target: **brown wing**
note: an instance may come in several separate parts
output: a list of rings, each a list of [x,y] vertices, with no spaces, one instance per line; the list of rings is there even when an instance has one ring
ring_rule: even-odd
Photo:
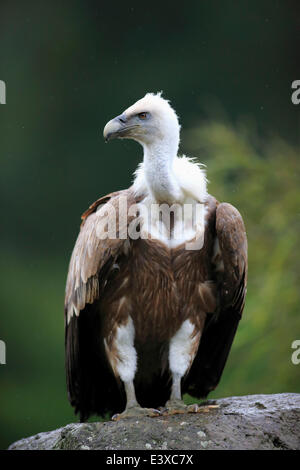
[[[103,316],[101,312],[99,299],[105,287],[110,273],[120,254],[123,250],[125,239],[120,239],[118,231],[115,240],[109,237],[103,238],[106,231],[115,224],[122,229],[122,223],[127,224],[131,221],[122,219],[119,213],[119,205],[121,196],[128,207],[135,202],[131,189],[108,195],[98,200],[83,214],[81,228],[71,257],[66,285],[65,308],[65,353],[68,397],[76,412],[80,412],[81,420],[86,419],[92,413],[102,414],[118,410],[123,407],[122,396],[105,355],[103,340],[101,333]]]
[[[226,203],[222,203],[217,206],[216,213],[215,230],[220,249],[220,254],[225,268],[216,274],[216,280],[218,284],[219,303],[218,310],[213,314],[208,316],[206,322],[197,354],[184,387],[185,391],[199,398],[204,397],[217,386],[221,377],[244,307],[247,281],[247,239],[243,220],[236,208]]]

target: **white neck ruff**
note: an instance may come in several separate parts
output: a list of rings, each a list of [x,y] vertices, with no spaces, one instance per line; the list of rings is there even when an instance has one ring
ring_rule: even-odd
[[[140,164],[135,172],[135,178],[133,184],[133,189],[136,196],[144,196],[150,199],[154,202],[176,202],[184,204],[186,200],[193,200],[196,202],[205,202],[207,195],[207,183],[206,174],[202,164],[196,162],[191,158],[184,156],[180,157],[175,157],[171,163],[165,162],[162,165],[159,159],[156,160],[157,164],[154,164],[149,179],[149,167],[151,162],[144,161]],[[155,194],[162,194],[162,199],[164,199],[165,193],[169,188],[174,191],[174,200],[158,200]],[[157,192],[152,190],[157,188]]]

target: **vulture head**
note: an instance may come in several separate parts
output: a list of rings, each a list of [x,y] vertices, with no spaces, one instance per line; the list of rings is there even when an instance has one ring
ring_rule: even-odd
[[[106,124],[104,131],[104,138],[106,142],[115,138],[128,139],[132,139],[140,143],[144,148],[151,147],[157,148],[162,145],[167,145],[176,155],[179,143],[179,137],[180,127],[176,113],[170,105],[168,101],[161,97],[161,93],[156,94],[148,93],[145,96]]]

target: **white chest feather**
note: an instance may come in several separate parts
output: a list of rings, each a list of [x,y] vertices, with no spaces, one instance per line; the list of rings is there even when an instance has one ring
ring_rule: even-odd
[[[164,188],[176,188],[176,192],[177,196],[172,197],[172,202],[159,201],[160,193],[153,193],[153,187],[156,189],[158,181],[162,183],[167,177],[162,170],[162,175],[158,174],[155,183],[151,185],[148,173],[148,180],[145,173],[144,164],[141,164],[136,173],[136,177],[134,183],[134,191],[137,196],[147,195],[139,205],[139,211],[141,219],[141,226],[142,238],[153,238],[159,240],[170,248],[173,248],[192,240],[203,240],[205,225],[205,208],[204,203],[207,197],[206,186],[206,178],[203,169],[186,157],[181,157],[174,160],[170,178],[171,182],[165,184]],[[201,248],[200,243],[198,243],[197,248]]]
[[[173,248],[196,239],[198,240],[203,239],[205,227],[205,206],[190,198],[186,198],[184,204],[174,203],[172,205],[166,204],[158,204],[150,198],[147,198],[137,205],[140,216],[141,224],[141,237],[145,239],[157,239],[168,247]]]

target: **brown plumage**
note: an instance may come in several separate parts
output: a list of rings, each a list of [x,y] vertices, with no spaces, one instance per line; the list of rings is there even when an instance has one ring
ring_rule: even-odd
[[[171,246],[153,235],[145,239],[120,238],[120,234],[136,221],[137,230],[142,230],[143,220],[138,216],[128,215],[127,221],[122,221],[119,213],[120,200],[126,201],[127,214],[134,205],[147,201],[149,193],[136,190],[134,186],[127,190],[114,193],[99,199],[83,214],[80,232],[71,258],[66,288],[65,310],[66,326],[66,365],[69,400],[83,420],[94,414],[100,414],[121,412],[131,401],[144,407],[156,408],[164,405],[169,398],[178,399],[175,385],[177,372],[173,370],[174,354],[178,352],[178,362],[189,356],[184,372],[179,378],[182,393],[188,393],[197,398],[204,397],[218,385],[244,306],[247,277],[247,242],[243,221],[238,211],[230,204],[220,203],[206,193],[205,207],[204,243],[200,250],[186,250],[184,242]],[[103,238],[107,228],[107,219],[103,215],[109,203],[114,207],[119,231],[116,238]],[[180,332],[183,325],[193,328],[187,337],[188,341],[181,339]],[[137,403],[131,390],[134,384]],[[127,378],[134,368],[133,379]],[[133,344],[129,341],[133,333]]]

